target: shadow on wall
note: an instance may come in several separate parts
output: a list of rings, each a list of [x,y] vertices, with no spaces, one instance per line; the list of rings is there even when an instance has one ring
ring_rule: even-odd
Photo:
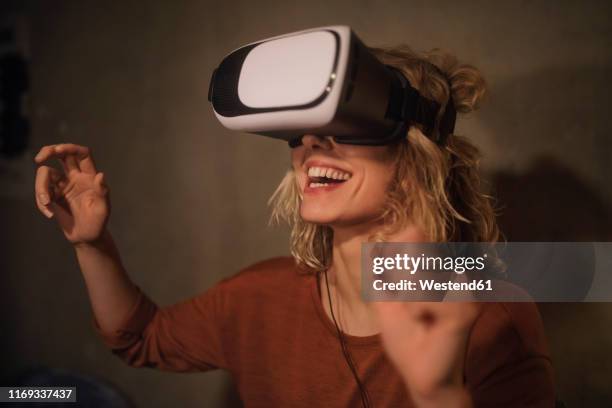
[[[499,173],[494,176],[494,184],[497,190],[496,196],[502,208],[498,219],[509,241],[608,241],[612,236],[612,213],[610,206],[596,190],[590,187],[570,170],[554,159],[544,157],[537,160],[525,174],[515,175],[507,173]]]
[[[609,241],[612,236],[612,211],[597,191],[586,184],[570,170],[557,161],[549,158],[541,158],[525,173],[516,175],[505,173],[497,173],[493,179],[501,210],[500,225],[508,241]],[[560,398],[570,406],[581,404],[585,406],[612,406],[612,393],[606,380],[612,363],[609,351],[612,346],[612,305],[605,303],[539,303],[548,337],[556,373],[557,386]]]
[[[516,172],[503,171],[492,174],[492,181],[500,212],[499,223],[507,241],[610,241],[612,237],[612,185],[609,181],[612,171],[612,124],[609,120],[609,95],[612,88],[608,79],[612,74],[607,55],[601,55],[599,65],[581,66],[582,55],[569,65],[560,64],[491,84],[489,99],[483,105],[481,117],[487,129],[488,147],[484,153],[501,167],[515,166],[524,170]],[[608,381],[612,366],[612,303],[539,303],[550,345],[559,396],[568,406],[612,406],[612,392]]]

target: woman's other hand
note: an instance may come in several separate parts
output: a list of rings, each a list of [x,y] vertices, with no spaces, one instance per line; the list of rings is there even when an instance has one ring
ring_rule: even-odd
[[[90,149],[86,147],[67,143],[43,146],[33,160],[39,165],[37,170],[35,182],[35,198],[38,209],[49,218],[55,217],[67,240],[75,245],[94,242],[102,237],[110,212],[110,201],[109,190],[104,180],[104,174],[97,171]],[[62,166],[63,171],[42,164],[49,162],[53,158],[58,159]]]
[[[383,343],[387,354],[402,376],[415,403],[420,407],[471,407],[471,400],[463,384],[463,368],[469,333],[480,311],[480,304],[472,302],[374,302],[373,305],[378,315]]]

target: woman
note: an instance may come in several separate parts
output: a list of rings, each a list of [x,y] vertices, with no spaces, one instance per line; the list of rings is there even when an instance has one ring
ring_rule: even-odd
[[[274,219],[285,219],[292,225],[291,248],[293,257],[262,261],[221,282],[200,295],[168,307],[159,308],[128,277],[106,225],[110,212],[109,191],[87,148],[69,143],[43,147],[34,160],[39,164],[36,180],[37,206],[44,215],[56,218],[66,238],[73,243],[94,310],[94,326],[112,351],[134,367],[145,366],[174,371],[199,371],[222,367],[233,374],[246,406],[416,406],[420,407],[519,406],[554,406],[554,392],[551,366],[538,310],[530,303],[503,304],[387,302],[365,303],[360,296],[360,245],[368,240],[414,242],[474,241],[496,242],[499,233],[489,198],[479,191],[478,150],[465,138],[452,134],[444,147],[435,144],[413,125],[404,139],[390,146],[358,146],[336,143],[331,136],[303,135],[300,145],[291,150],[292,167],[271,199]],[[480,71],[436,50],[420,55],[403,46],[389,49],[370,49],[382,62],[400,69],[420,93],[444,106],[451,100],[458,112],[474,111],[486,91]],[[53,158],[61,160],[63,172],[41,164]]]

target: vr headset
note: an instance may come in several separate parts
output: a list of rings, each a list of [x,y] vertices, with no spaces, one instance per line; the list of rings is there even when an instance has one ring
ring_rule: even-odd
[[[400,71],[379,61],[348,26],[328,26],[286,34],[251,43],[235,50],[226,56],[214,71],[209,86],[208,100],[212,103],[214,113],[223,126],[229,129],[272,137],[288,141],[291,147],[299,146],[303,135],[332,136],[337,143],[361,145],[385,145],[404,138],[410,125],[419,123],[424,134],[442,146],[454,129],[456,113],[451,99],[448,104],[436,133],[435,121],[441,106],[436,102],[425,98],[414,88]]]

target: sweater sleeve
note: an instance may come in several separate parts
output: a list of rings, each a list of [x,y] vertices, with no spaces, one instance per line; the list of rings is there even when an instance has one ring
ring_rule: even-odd
[[[127,315],[122,325],[114,332],[102,331],[94,315],[92,321],[94,328],[104,343],[113,353],[133,367],[149,367],[178,372],[204,371],[216,368],[226,368],[226,361],[221,339],[223,326],[221,285],[217,285],[199,295],[167,307],[159,308],[137,285],[138,295],[134,305]]]
[[[526,302],[522,303],[491,303],[477,321],[472,331],[468,347],[465,372],[467,385],[476,407],[555,407],[555,395],[552,364],[550,359],[540,315],[535,304]]]

